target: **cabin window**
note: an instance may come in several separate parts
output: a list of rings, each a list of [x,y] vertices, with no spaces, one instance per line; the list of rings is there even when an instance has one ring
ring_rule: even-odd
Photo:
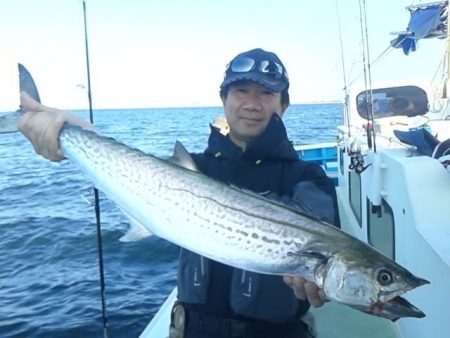
[[[381,206],[374,206],[367,198],[367,213],[368,235],[368,243],[391,259],[395,260],[395,230],[394,217],[392,209],[386,201],[382,198]]]
[[[344,174],[344,147],[340,147],[339,152],[339,156],[340,172],[341,176],[345,175]]]
[[[357,220],[360,227],[362,226],[362,220],[361,216],[362,212],[361,193],[361,179],[360,175],[353,171],[349,171],[349,197],[350,205],[354,215]]]

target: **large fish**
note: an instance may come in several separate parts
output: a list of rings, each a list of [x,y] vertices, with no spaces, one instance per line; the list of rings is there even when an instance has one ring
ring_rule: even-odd
[[[160,159],[131,148],[112,139],[66,124],[61,133],[59,139],[64,155],[79,167],[90,180],[134,220],[158,236],[201,255],[231,266],[263,274],[290,275],[300,275],[317,284],[328,299],[348,305],[361,311],[394,320],[403,317],[424,317],[423,313],[399,295],[429,282],[414,275],[370,246],[335,227],[310,217],[281,203],[212,179],[195,170],[195,164],[181,145],[177,144],[175,152],[177,163]],[[21,87],[37,100],[39,99],[33,80],[24,67],[19,66]],[[21,114],[20,110],[0,124],[0,132],[15,129],[11,124]]]

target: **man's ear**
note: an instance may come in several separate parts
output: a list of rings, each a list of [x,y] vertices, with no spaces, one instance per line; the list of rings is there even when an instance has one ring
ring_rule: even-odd
[[[285,112],[288,107],[288,105],[282,105],[282,108],[279,115],[281,116],[279,117],[283,117],[283,116]]]

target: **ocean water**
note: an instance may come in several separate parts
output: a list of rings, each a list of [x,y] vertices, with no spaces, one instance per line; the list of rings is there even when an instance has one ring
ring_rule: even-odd
[[[35,154],[31,146],[21,134],[0,135],[0,337],[103,337],[97,243],[92,186],[69,161],[52,163]],[[113,204],[100,194],[105,282],[105,295],[109,338],[138,337],[175,284],[178,251],[177,247],[154,236],[135,242],[125,243],[118,241],[128,227],[127,220]],[[180,140],[190,152],[200,152],[205,148],[209,132],[209,124],[215,116],[223,114],[220,107],[207,108],[186,108],[99,110],[94,111],[95,123],[100,132],[146,152],[165,158],[171,154],[175,140]],[[291,105],[284,118],[290,139],[298,145],[336,140],[336,126],[341,122],[340,104]],[[87,112],[79,111],[80,116],[87,118]]]

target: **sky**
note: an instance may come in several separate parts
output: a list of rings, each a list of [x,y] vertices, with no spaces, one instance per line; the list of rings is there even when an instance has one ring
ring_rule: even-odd
[[[344,84],[356,79],[363,80],[363,60],[360,9],[358,0],[281,0],[275,1],[245,0],[86,0],[92,95],[94,109],[117,108],[220,106],[219,87],[227,63],[238,53],[258,47],[277,53],[286,67],[291,81],[290,94],[292,103],[303,103],[342,100]],[[82,0],[0,0],[0,111],[16,110],[18,106],[18,83],[17,62],[24,64],[35,78],[43,104],[65,109],[88,109],[83,12]],[[393,50],[381,62],[371,65],[371,81],[422,80],[430,83],[442,58],[444,44],[440,41],[420,41],[418,51],[406,56],[399,50]],[[395,37],[389,33],[404,30],[410,20],[406,5],[422,3],[414,0],[366,0],[367,33],[369,41],[369,56],[365,56],[366,60],[375,60],[389,45],[389,41]]]

